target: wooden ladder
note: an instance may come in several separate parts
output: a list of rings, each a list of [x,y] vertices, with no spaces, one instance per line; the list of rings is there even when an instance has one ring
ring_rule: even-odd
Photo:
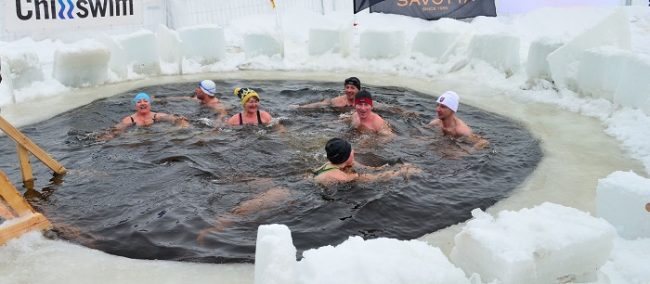
[[[0,224],[0,245],[4,244],[10,239],[18,237],[27,232],[34,230],[44,230],[51,229],[52,225],[46,217],[40,213],[36,212],[31,205],[27,202],[10,181],[5,173],[0,170],[0,215],[5,221]],[[57,174],[62,175],[66,173],[66,169],[12,125],[0,116],[0,129],[16,142],[18,156],[24,184],[33,183],[34,178],[28,154],[32,154]]]

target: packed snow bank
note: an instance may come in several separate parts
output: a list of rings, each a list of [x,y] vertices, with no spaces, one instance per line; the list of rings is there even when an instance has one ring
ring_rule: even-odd
[[[597,190],[597,214],[612,224],[617,230],[620,236],[628,239],[643,238],[650,238],[650,179],[639,176],[632,172],[623,172],[619,171],[611,174],[603,179],[599,180]]]
[[[311,284],[322,283],[372,283],[376,284],[409,283],[441,283],[450,284],[457,283],[470,284],[463,271],[451,264],[447,258],[438,248],[432,247],[421,241],[401,241],[393,239],[381,238],[364,241],[361,237],[352,237],[337,246],[326,246],[304,252],[302,261],[296,262],[295,257],[296,250],[293,246],[289,229],[283,225],[264,225],[259,228],[256,248],[255,283],[261,284],[272,283],[307,283]]]
[[[595,272],[607,261],[613,246],[613,240],[616,235],[615,229],[604,220],[592,217],[588,214],[572,208],[550,203],[544,203],[536,207],[515,212],[509,211],[500,211],[496,219],[476,208],[472,213],[473,217],[453,240],[455,244],[450,256],[451,260],[469,274],[478,273],[485,282],[497,280],[501,283],[553,283],[596,278]]]
[[[82,41],[60,48],[55,51],[53,77],[66,86],[71,87],[83,87],[94,86],[103,84],[107,81],[109,68],[110,52],[108,48],[98,42],[89,40],[87,41]]]

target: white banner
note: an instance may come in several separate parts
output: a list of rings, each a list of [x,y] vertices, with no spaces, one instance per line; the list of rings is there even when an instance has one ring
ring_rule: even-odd
[[[4,21],[3,29],[8,32],[40,31],[55,30],[67,30],[91,27],[102,27],[128,25],[141,25],[143,21],[143,0],[1,0],[2,4],[1,17]]]

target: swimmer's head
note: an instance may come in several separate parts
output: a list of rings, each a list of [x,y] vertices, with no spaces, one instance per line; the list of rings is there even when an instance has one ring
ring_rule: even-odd
[[[445,106],[452,110],[455,114],[457,112],[459,104],[459,98],[458,94],[452,91],[447,91],[441,95],[437,100],[436,102]]]
[[[331,138],[327,143],[325,147],[328,159],[332,164],[336,165],[345,163],[349,158],[352,151],[352,147],[350,143],[345,140],[338,138]]]
[[[256,97],[259,102],[260,98],[260,97],[258,93],[252,89],[246,88],[235,88],[233,92],[238,98],[240,98],[242,106],[243,105],[245,105],[251,98]]]
[[[348,85],[352,85],[356,87],[358,89],[356,90],[361,90],[361,85],[360,80],[356,77],[350,77],[344,80],[344,86]]]
[[[199,88],[202,92],[211,97],[214,97],[216,94],[216,85],[213,81],[209,80],[204,80],[199,83]]]
[[[373,105],[372,97],[370,93],[368,91],[364,90],[358,92],[355,98],[355,105],[358,104],[365,103],[371,106]]]
[[[149,95],[143,92],[139,93],[132,99],[132,104],[135,106],[137,102],[144,99],[145,100],[149,103],[151,104],[152,101]]]

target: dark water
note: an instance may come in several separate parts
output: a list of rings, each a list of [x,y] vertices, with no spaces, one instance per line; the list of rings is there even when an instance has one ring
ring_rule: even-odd
[[[253,260],[257,227],[261,224],[280,223],[290,227],[298,251],[341,242],[351,235],[359,235],[365,238],[386,237],[411,239],[468,219],[473,208],[486,208],[505,197],[533,171],[542,155],[538,142],[520,125],[506,118],[464,105],[460,107],[460,117],[491,142],[490,148],[465,156],[457,145],[433,131],[422,127],[435,116],[435,99],[407,89],[390,87],[367,87],[378,101],[401,107],[416,114],[403,115],[387,111],[376,111],[388,120],[397,136],[390,141],[351,130],[339,118],[340,110],[295,110],[288,108],[289,104],[311,102],[338,95],[342,84],[294,81],[217,81],[222,100],[232,107],[230,115],[241,109],[239,103],[230,91],[235,85],[257,88],[262,98],[262,108],[281,119],[287,133],[253,127],[216,129],[205,123],[215,115],[190,100],[171,100],[170,96],[184,96],[192,93],[195,83],[151,87],[101,100],[21,130],[70,170],[66,176],[49,180],[51,172],[34,159],[36,181],[35,190],[22,191],[31,203],[52,220],[59,237],[113,254],[134,258],[208,262],[237,262]],[[413,163],[424,170],[420,175],[378,183],[345,185],[332,188],[323,188],[312,184],[310,170],[325,163],[324,144],[331,137],[341,137],[351,140],[357,152],[357,160],[370,165]],[[183,114],[191,120],[192,128],[180,129],[160,123],[149,128],[133,129],[106,143],[98,142],[92,137],[133,112],[130,100],[140,90],[156,95],[152,108],[156,111]],[[13,141],[0,136],[0,167],[16,184],[21,180]],[[274,187],[287,194],[268,202],[256,204],[254,210],[237,215],[231,212],[235,207]],[[201,242],[197,241],[200,232],[221,224],[220,230],[208,230]]]

